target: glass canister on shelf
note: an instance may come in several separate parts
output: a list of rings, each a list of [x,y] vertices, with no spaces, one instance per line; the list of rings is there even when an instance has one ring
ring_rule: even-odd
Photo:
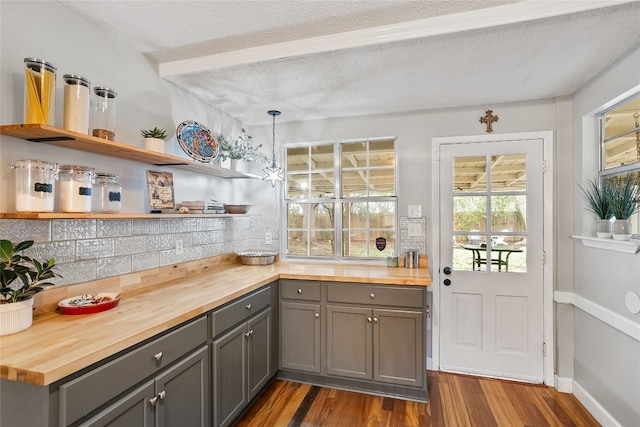
[[[64,129],[84,134],[88,134],[89,124],[90,98],[90,81],[82,76],[71,74],[64,74],[63,79],[65,83],[64,90],[64,104],[63,125]]]
[[[11,163],[10,167],[15,170],[15,203],[17,212],[52,212],[54,208],[54,182],[57,177],[57,164],[38,160],[15,160]]]
[[[24,58],[25,70],[25,86],[24,119],[24,123],[38,123],[54,125],[55,99],[56,74],[57,70],[54,65],[46,61],[36,58]]]
[[[59,180],[58,191],[61,211],[65,212],[86,213],[91,212],[92,204],[92,188],[94,177],[94,169],[87,167],[75,165],[62,165],[59,169]]]
[[[92,211],[100,213],[113,213],[121,211],[121,199],[122,187],[118,182],[118,176],[114,174],[99,172],[95,176],[95,183],[92,192]]]
[[[91,102],[91,122],[92,136],[105,139],[112,141],[115,140],[116,108],[116,100],[117,92],[109,88],[100,86],[93,89],[93,98]]]

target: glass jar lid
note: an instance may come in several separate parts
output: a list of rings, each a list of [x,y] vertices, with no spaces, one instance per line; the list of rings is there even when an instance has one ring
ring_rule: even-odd
[[[112,173],[100,172],[96,172],[95,174],[96,180],[113,181],[117,181],[118,177],[118,175]]]
[[[82,174],[93,175],[94,173],[94,168],[76,165],[61,165],[59,168],[60,173],[78,174]]]
[[[42,68],[53,73],[56,73],[57,69],[54,65],[44,60],[36,58],[24,58],[24,62],[27,67],[37,72],[41,72]]]
[[[98,96],[105,98],[114,98],[117,96],[117,92],[114,90],[106,87],[100,86],[96,86],[98,87],[94,87],[94,93]]]
[[[11,162],[10,168],[18,168],[39,169],[53,171],[57,170],[57,164],[43,161],[39,160],[15,160]]]
[[[66,83],[70,85],[81,85],[86,87],[90,87],[90,81],[87,79],[81,76],[73,74],[65,74],[64,73],[63,78]]]

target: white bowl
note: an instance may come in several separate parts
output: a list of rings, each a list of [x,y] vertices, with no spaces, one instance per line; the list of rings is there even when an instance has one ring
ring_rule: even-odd
[[[231,214],[245,214],[249,211],[252,206],[253,205],[247,205],[227,204],[223,204],[224,209],[226,213]]]

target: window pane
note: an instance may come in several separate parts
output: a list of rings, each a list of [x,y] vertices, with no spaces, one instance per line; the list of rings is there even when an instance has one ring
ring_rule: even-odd
[[[305,231],[289,231],[287,241],[288,242],[287,253],[289,255],[308,255],[308,233]]]
[[[486,182],[486,157],[482,156],[483,157],[470,157],[454,158],[454,193],[467,192],[485,192],[487,188]]]
[[[362,170],[352,171],[343,171],[342,176],[342,191],[343,197],[360,197],[367,196],[367,184],[368,176],[367,178],[368,171],[365,169]]]
[[[322,172],[320,173],[311,173],[310,177],[311,179],[311,190],[310,192],[311,198],[335,198],[334,176],[334,172]]]
[[[386,140],[384,141],[373,141],[369,143],[369,167],[379,167],[383,166],[390,167],[395,167],[394,140]]]
[[[310,232],[310,238],[311,242],[310,249],[310,256],[322,256],[333,257],[335,254],[335,245],[334,230],[332,229],[330,230],[314,230]]]
[[[513,235],[509,236],[501,235],[496,235],[491,237],[492,267],[492,271],[505,272],[514,272],[523,273],[527,271],[526,260],[526,236],[520,235]]]
[[[287,192],[286,199],[296,199],[309,198],[309,175],[305,173],[306,174],[292,173],[287,173]]]
[[[386,257],[390,255],[395,252],[396,245],[395,244],[395,232],[391,230],[392,231],[382,230],[373,230],[370,232],[369,247],[369,257]],[[381,251],[378,247],[379,243],[384,244],[384,249],[383,247]]]
[[[367,168],[367,162],[366,154],[367,150],[367,142],[359,142],[355,143],[346,143],[341,146],[341,169],[360,168]]]
[[[300,229],[305,227],[305,213],[303,207],[303,205],[299,204],[289,204],[287,207],[288,220],[287,223],[289,229]]]
[[[371,169],[369,172],[369,179],[370,183],[369,196],[377,196],[381,197],[388,196],[395,196],[395,169]]]
[[[395,208],[395,202],[371,202],[368,204],[369,214],[369,228],[395,228],[395,219],[396,215]]]
[[[368,257],[368,239],[369,239],[367,230],[352,230],[343,232],[343,257]]]
[[[487,197],[483,196],[454,196],[453,201],[453,231],[486,231],[486,219]]]
[[[492,204],[492,230],[506,232],[526,232],[526,195],[509,195],[507,196],[494,196],[491,198]]]
[[[504,155],[491,158],[491,192],[511,191],[526,190],[526,155],[522,154],[517,154],[513,155]]]
[[[311,158],[308,167],[309,170],[322,170],[329,171],[333,172],[334,168],[334,149],[333,145],[316,145],[311,147]]]
[[[640,116],[640,95],[626,103],[604,114],[605,129],[604,132],[604,169],[632,163],[640,162]]]
[[[345,202],[343,205],[343,229],[356,228],[364,229],[368,228],[367,219],[367,202]]]

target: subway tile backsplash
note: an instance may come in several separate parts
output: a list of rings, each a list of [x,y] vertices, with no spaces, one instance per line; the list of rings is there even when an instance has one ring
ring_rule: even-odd
[[[21,219],[0,219],[0,238],[11,240],[14,244],[25,239],[37,242],[24,253],[39,260],[55,257],[59,275],[63,275],[52,280],[58,287],[189,261],[216,256],[235,251],[258,249],[273,250],[279,248],[277,220],[257,216],[247,217],[181,217],[171,218],[97,219],[61,219],[43,220]],[[265,245],[264,235],[267,231],[273,235],[273,245]],[[183,254],[176,253],[176,240],[182,240]]]

